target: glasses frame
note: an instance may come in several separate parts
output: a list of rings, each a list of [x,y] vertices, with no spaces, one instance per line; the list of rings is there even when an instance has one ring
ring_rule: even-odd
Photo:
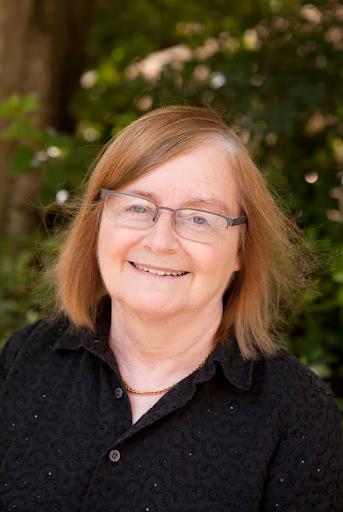
[[[238,225],[247,224],[247,217],[245,216],[233,217],[227,216],[206,210],[195,208],[179,208],[175,209],[170,207],[160,205],[150,199],[139,196],[133,194],[106,189],[100,189],[100,199],[106,199],[108,195],[114,194],[127,196],[145,200],[155,205],[156,209],[155,214],[152,220],[154,222],[158,219],[160,210],[170,210],[173,214],[173,220],[175,225],[175,218],[176,212],[184,210],[189,210],[207,213],[221,217],[225,219],[227,223],[225,230],[226,230],[230,227]]]

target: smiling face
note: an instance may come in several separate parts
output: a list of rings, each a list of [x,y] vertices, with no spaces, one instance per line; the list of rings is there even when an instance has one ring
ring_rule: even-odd
[[[112,299],[122,307],[133,310],[137,315],[160,317],[185,314],[192,315],[208,311],[220,313],[222,309],[222,296],[234,271],[239,270],[240,264],[238,254],[240,226],[229,227],[215,243],[197,242],[180,237],[174,228],[171,211],[161,210],[158,219],[150,229],[139,230],[128,227],[119,226],[103,214],[100,221],[98,241],[98,259],[100,272],[105,286]],[[121,192],[131,193],[142,196],[149,194],[156,196],[158,204],[174,208],[198,208],[235,217],[240,214],[235,187],[226,154],[219,144],[211,143],[200,147],[166,162],[146,175],[121,188]],[[220,201],[226,205],[227,213],[221,210],[217,204],[211,205],[192,201],[194,197],[209,201]],[[167,271],[175,273],[188,272],[182,275],[163,275]]]

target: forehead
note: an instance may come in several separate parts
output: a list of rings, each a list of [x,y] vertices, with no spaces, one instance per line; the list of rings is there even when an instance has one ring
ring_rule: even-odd
[[[218,144],[205,144],[164,163],[145,175],[124,186],[120,190],[145,196],[159,202],[163,202],[175,207],[184,206],[184,203],[190,204],[192,200],[205,209],[212,205],[220,208],[221,202],[230,210],[237,205],[237,192],[227,154]]]

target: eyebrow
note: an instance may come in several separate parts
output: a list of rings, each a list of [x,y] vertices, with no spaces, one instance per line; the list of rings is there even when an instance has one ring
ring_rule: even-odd
[[[190,206],[208,208],[213,210],[214,209],[223,214],[229,216],[230,214],[227,205],[223,202],[217,199],[211,198],[190,197],[187,201],[183,203],[183,207],[188,207]],[[140,196],[151,200],[156,203],[160,204],[160,199],[153,193],[137,189],[125,191],[127,193]]]

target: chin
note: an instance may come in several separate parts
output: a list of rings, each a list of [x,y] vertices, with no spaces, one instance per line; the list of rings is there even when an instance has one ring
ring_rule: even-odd
[[[150,317],[155,319],[160,318],[167,317],[178,312],[173,308],[167,307],[165,305],[151,304],[144,305],[140,304],[134,304],[129,306],[134,313],[139,316]]]

